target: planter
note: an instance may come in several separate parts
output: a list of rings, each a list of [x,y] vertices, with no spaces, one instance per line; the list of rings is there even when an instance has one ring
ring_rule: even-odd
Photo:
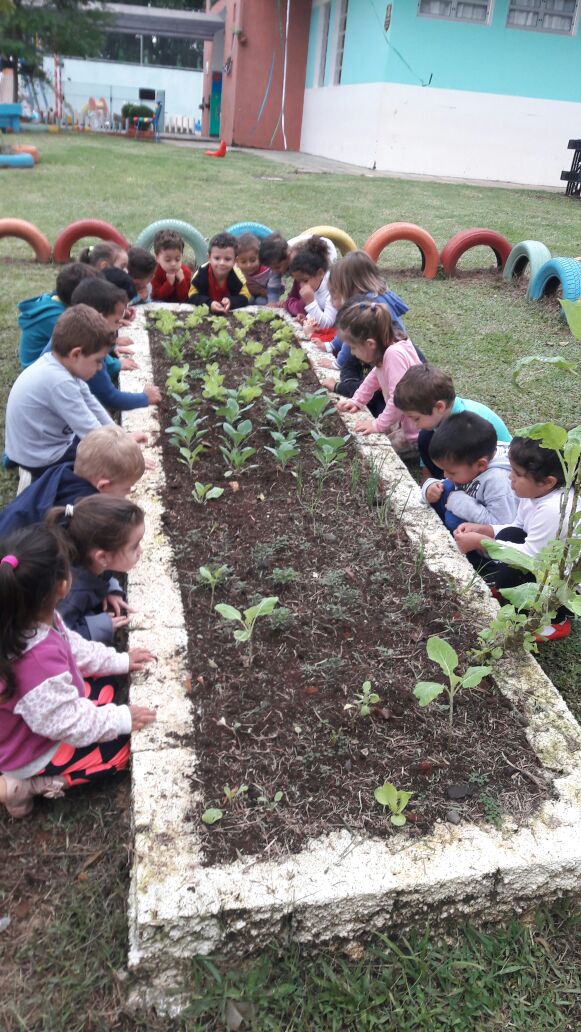
[[[131,633],[131,645],[153,645],[160,658],[156,669],[133,679],[132,702],[158,708],[158,723],[134,739],[133,790],[135,849],[130,902],[130,965],[145,987],[142,999],[168,1009],[180,1004],[172,995],[183,987],[189,957],[217,952],[240,956],[274,942],[348,943],[378,931],[429,921],[436,925],[450,917],[494,919],[580,886],[581,852],[578,831],[581,808],[581,733],[564,702],[533,660],[523,655],[503,665],[496,679],[503,697],[518,711],[534,753],[516,776],[534,789],[549,785],[524,822],[508,816],[497,829],[483,822],[455,825],[437,814],[422,826],[382,835],[337,821],[337,828],[288,851],[262,842],[259,854],[243,847],[239,858],[215,864],[211,835],[199,818],[205,806],[220,804],[199,787],[203,756],[194,757],[189,742],[205,719],[205,696],[221,690],[207,680],[197,685],[193,657],[207,653],[208,629],[200,624],[200,639],[188,646],[177,569],[183,574],[189,556],[174,555],[165,528],[183,510],[175,503],[166,513],[161,494],[169,494],[159,445],[155,446],[157,473],[146,477],[135,494],[147,513],[147,533],[143,558],[130,577],[130,603],[139,613],[139,627]],[[471,585],[473,572],[435,516],[422,505],[417,486],[386,440],[372,436],[356,441],[362,461],[374,463],[384,491],[386,516],[403,528],[416,551],[422,550],[426,569],[448,578],[462,591],[462,612],[484,625],[497,608],[481,584]],[[149,377],[148,335],[142,311],[131,329],[141,366],[138,378]],[[157,437],[159,429],[154,409],[126,414],[127,429],[146,429]],[[318,718],[311,698],[297,723],[299,739]],[[280,684],[291,684],[293,673],[287,658],[280,660]],[[232,654],[226,629],[218,667]],[[260,508],[245,509],[245,519],[260,526]],[[126,388],[137,382],[136,374],[122,374]],[[251,493],[242,480],[253,474],[240,474],[242,498]],[[290,786],[285,788],[281,805],[289,806]],[[237,733],[228,714],[226,736]],[[422,793],[417,783],[397,785]],[[206,541],[210,543],[212,522],[206,522]],[[265,634],[257,651],[273,639]],[[280,567],[289,565],[283,550]]]

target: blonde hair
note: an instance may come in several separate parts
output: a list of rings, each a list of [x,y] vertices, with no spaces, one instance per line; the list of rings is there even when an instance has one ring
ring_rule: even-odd
[[[357,295],[374,294],[382,294],[386,289],[385,283],[382,279],[377,266],[365,251],[358,250],[349,253],[331,266],[328,286],[331,292],[338,295],[345,301]]]
[[[142,476],[145,468],[145,461],[140,447],[136,441],[120,427],[115,425],[106,425],[90,432],[79,442],[74,465],[74,472],[79,477],[94,482],[104,479],[114,482],[125,479],[132,479],[136,481]]]

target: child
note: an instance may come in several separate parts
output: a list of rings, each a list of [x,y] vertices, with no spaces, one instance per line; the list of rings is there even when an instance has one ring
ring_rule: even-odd
[[[32,474],[35,480],[48,468],[62,462],[73,461],[79,439],[98,426],[112,424],[112,419],[91,393],[86,383],[100,368],[114,340],[112,330],[102,315],[85,305],[78,305],[68,309],[59,319],[54,329],[51,352],[43,355],[19,375],[10,392],[6,410],[6,451],[9,458]]]
[[[512,437],[502,419],[492,410],[483,404],[456,396],[452,378],[429,362],[408,371],[398,383],[394,397],[395,404],[419,430],[418,445],[421,461],[432,476],[440,479],[444,473],[429,456],[429,446],[435,428],[450,415],[465,411],[474,412],[490,422],[495,428],[498,441],[509,443]]]
[[[402,455],[416,450],[417,430],[414,425],[396,406],[393,398],[395,387],[407,369],[420,363],[420,358],[410,339],[402,339],[393,328],[391,316],[386,306],[367,301],[351,302],[344,310],[339,325],[342,338],[361,362],[374,367],[351,399],[341,398],[336,406],[340,411],[357,412],[371,400],[379,388],[382,392],[385,400],[385,408],[374,420],[359,420],[355,425],[355,432],[363,434],[378,433],[388,433],[393,447]]]
[[[433,506],[448,529],[453,532],[462,522],[469,520],[477,522],[502,523],[510,522],[516,514],[517,502],[509,478],[511,468],[508,458],[508,448],[506,444],[497,445],[497,435],[492,423],[476,414],[466,411],[447,417],[434,432],[430,445],[430,458],[443,469],[445,480],[430,478],[422,485],[422,497]]]
[[[65,463],[51,467],[19,495],[0,512],[0,535],[5,535],[25,526],[42,522],[47,511],[54,506],[73,504],[84,497],[99,493],[113,497],[125,497],[143,474],[145,467],[143,453],[136,441],[114,423],[91,431],[79,442],[74,463]]]
[[[289,247],[287,242],[280,233],[272,233],[260,241],[259,252],[260,265],[269,267],[271,271],[267,284],[267,303],[272,306],[278,306],[283,292],[282,276],[287,273],[290,260]]]
[[[151,284],[157,263],[155,258],[149,251],[139,247],[130,247],[128,254],[128,266],[127,271],[132,280],[135,287],[135,293],[130,302],[133,306],[143,303],[148,303],[151,299]]]
[[[125,248],[111,241],[105,241],[96,245],[92,245],[84,249],[80,254],[79,261],[90,265],[100,272],[109,267],[116,267],[127,271],[128,263],[128,253]]]
[[[65,551],[59,537],[47,527],[36,526],[15,532],[0,543],[0,771],[0,801],[12,817],[21,818],[31,812],[35,794],[56,798],[70,787],[119,773],[129,762],[129,733],[144,728],[156,719],[155,711],[143,707],[114,705],[115,686],[98,681],[90,686],[83,678],[139,670],[156,657],[142,647],[123,654],[95,642],[89,642],[65,628],[55,608],[68,591],[70,573]]]
[[[548,544],[559,537],[560,512],[564,483],[564,475],[558,453],[553,450],[541,447],[539,442],[529,438],[515,437],[509,446],[509,459],[511,467],[510,481],[518,502],[516,517],[507,524],[462,523],[453,534],[461,552],[466,553],[474,549],[482,551],[482,538],[493,538],[511,543],[511,547],[533,558]],[[486,569],[486,580],[496,592],[535,579],[533,575],[501,562],[489,563]],[[554,640],[568,636],[572,627],[562,606],[551,625],[543,628],[538,637],[542,640]],[[573,493],[560,535],[561,539],[568,535]]]
[[[237,239],[236,263],[245,277],[247,286],[251,296],[250,300],[252,304],[265,305],[268,297],[268,285],[272,276],[272,270],[266,265],[261,264],[260,257],[260,239],[251,233],[244,233]]]
[[[243,275],[235,266],[237,241],[233,235],[228,233],[219,233],[209,241],[209,260],[193,276],[188,300],[194,305],[207,304],[213,313],[225,314],[229,311],[246,306],[250,300],[250,294]]]
[[[19,346],[19,357],[22,368],[26,368],[38,358],[50,340],[56,321],[71,303],[72,294],[82,279],[99,276],[98,271],[91,266],[76,261],[64,266],[58,274],[56,281],[56,291],[22,301],[18,306],[19,312],[18,323],[22,331]]]
[[[321,237],[312,236],[298,246],[289,263],[289,271],[293,276],[304,310],[305,317],[309,318],[312,323],[323,329],[334,326],[337,312],[331,300],[328,286],[330,261],[327,245]]]
[[[128,618],[122,611],[129,612],[129,608],[123,598],[123,591],[118,581],[110,572],[127,573],[135,566],[141,555],[141,542],[144,532],[144,513],[138,506],[127,500],[96,494],[80,500],[77,504],[51,509],[45,519],[48,526],[60,524],[65,534],[72,565],[72,582],[66,597],[59,602],[57,608],[66,626],[83,637],[108,645],[112,644],[116,630],[128,623]]]
[[[184,242],[182,238],[177,232],[170,230],[161,230],[154,236],[153,247],[157,263],[151,283],[151,301],[178,303],[187,302],[192,276],[192,270],[182,262],[184,247]]]

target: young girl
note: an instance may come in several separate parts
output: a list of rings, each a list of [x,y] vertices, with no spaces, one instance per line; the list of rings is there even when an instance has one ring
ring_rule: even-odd
[[[339,411],[358,412],[371,400],[377,390],[381,389],[385,402],[385,409],[373,420],[359,420],[355,425],[355,432],[363,434],[378,433],[388,433],[393,447],[401,454],[408,454],[417,449],[418,430],[411,420],[397,409],[393,401],[393,393],[397,384],[408,368],[420,364],[420,358],[410,339],[404,339],[394,330],[390,313],[385,305],[366,300],[350,302],[343,311],[339,325],[342,338],[361,362],[374,367],[350,400],[342,397],[337,404]]]
[[[66,629],[54,607],[67,595],[70,575],[67,558],[58,534],[46,527],[38,525],[17,531],[0,543],[0,772],[0,801],[12,817],[25,817],[32,809],[35,794],[56,798],[68,787],[115,774],[126,767],[129,759],[129,735],[155,721],[156,711],[143,707],[114,704],[115,688],[101,680],[88,685],[83,678],[137,671],[156,658],[147,649],[134,649],[124,655],[95,642],[88,642]]]
[[[323,329],[332,327],[335,323],[337,311],[331,300],[328,286],[330,259],[327,244],[320,237],[312,236],[303,243],[299,243],[290,260],[289,270],[294,279],[293,290],[286,305],[287,309],[294,314],[288,306],[293,296],[293,291],[297,292],[304,307],[304,315],[314,324]],[[299,312],[296,317],[301,317]]]
[[[135,566],[141,555],[141,543],[144,532],[144,513],[139,507],[127,499],[95,494],[82,499],[74,505],[51,509],[46,517],[46,525],[61,527],[64,532],[72,566],[72,582],[67,595],[57,606],[65,625],[85,638],[112,645],[116,629],[127,624],[129,608],[123,598],[122,588],[111,572],[126,573]]]
[[[128,265],[128,253],[122,246],[110,241],[106,241],[96,245],[92,245],[83,249],[79,256],[79,261],[90,265],[101,271],[108,267],[115,267],[127,271]]]

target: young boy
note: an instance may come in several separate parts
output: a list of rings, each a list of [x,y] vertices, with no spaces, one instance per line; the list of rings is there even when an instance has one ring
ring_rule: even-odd
[[[22,331],[19,346],[19,357],[22,368],[26,368],[38,358],[50,340],[56,322],[71,303],[71,298],[75,289],[83,279],[98,277],[100,273],[93,267],[81,262],[75,262],[64,266],[58,274],[56,281],[56,291],[22,301],[18,306],[19,312],[18,323]]]
[[[193,277],[188,299],[192,305],[207,304],[213,313],[224,314],[231,310],[246,306],[250,300],[250,294],[243,275],[235,266],[237,242],[236,237],[228,233],[218,233],[209,242],[209,261],[200,268]]]
[[[52,336],[52,351],[42,356],[19,375],[10,392],[6,410],[6,453],[11,460],[31,473],[34,481],[49,467],[74,459],[79,440],[96,427],[112,424],[111,417],[93,396],[86,383],[102,366],[105,357],[114,341],[113,331],[102,315],[85,305],[77,305],[68,309],[57,322]]]
[[[474,413],[464,411],[447,417],[434,432],[430,444],[430,457],[443,471],[444,479],[429,478],[422,486],[422,497],[434,507],[449,530],[453,531],[466,520],[495,523],[509,523],[515,515],[518,504],[510,483],[510,467],[507,444],[497,445],[497,436],[494,426],[487,420]]]
[[[429,449],[434,430],[448,417],[464,411],[473,412],[492,423],[499,442],[510,442],[511,435],[501,418],[492,410],[480,403],[459,397],[455,391],[452,378],[431,363],[427,362],[409,369],[398,383],[395,390],[394,401],[396,405],[419,428],[418,447],[421,461],[432,477],[441,478],[444,472],[430,457]]]
[[[271,274],[267,282],[267,303],[272,306],[278,306],[284,290],[282,278],[287,272],[290,261],[290,254],[288,242],[284,239],[280,233],[273,233],[259,241],[259,263],[270,268]]]
[[[0,535],[6,535],[17,529],[42,521],[47,511],[54,506],[62,506],[75,503],[81,498],[98,492],[116,497],[125,497],[143,474],[145,467],[143,454],[137,442],[117,425],[111,424],[91,431],[79,443],[74,463],[63,463],[49,468],[0,512]]]
[[[272,270],[266,265],[261,264],[260,257],[260,239],[251,233],[244,233],[237,239],[236,263],[244,275],[251,297],[251,303],[258,305],[263,305],[267,304],[268,284],[272,276]]]
[[[184,248],[184,242],[182,238],[177,232],[170,230],[161,230],[154,236],[153,247],[157,263],[151,284],[151,301],[178,303],[187,302],[192,276],[192,271],[182,260]]]
[[[482,538],[490,538],[510,542],[512,547],[534,558],[542,548],[558,537],[561,501],[564,483],[564,476],[557,452],[540,446],[539,442],[528,438],[514,437],[509,448],[509,459],[511,467],[510,481],[518,502],[516,517],[508,524],[481,524],[469,522],[463,523],[455,531],[454,536],[460,550],[465,553],[474,550],[482,550]],[[489,563],[485,578],[495,591],[516,586],[535,579],[533,575],[501,562]],[[540,640],[554,640],[568,636],[572,627],[562,606],[552,625],[544,628],[539,636]],[[569,528],[571,501],[560,536],[566,538]]]
[[[148,303],[151,299],[151,284],[157,263],[155,257],[146,249],[138,247],[130,247],[128,253],[128,266],[127,271],[133,282],[135,289],[135,293],[130,302],[133,306],[143,303]]]

